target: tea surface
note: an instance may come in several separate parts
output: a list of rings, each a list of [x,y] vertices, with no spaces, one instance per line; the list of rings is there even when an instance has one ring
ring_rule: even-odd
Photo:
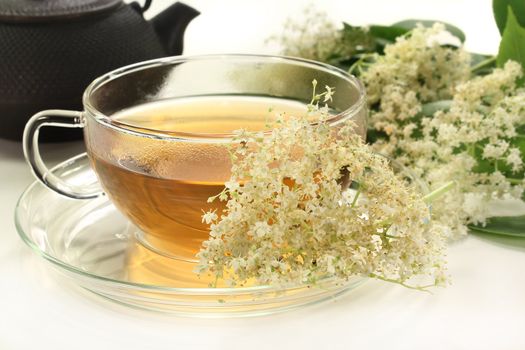
[[[219,202],[207,203],[208,198],[221,192],[230,175],[231,164],[226,144],[203,141],[195,142],[167,141],[144,137],[128,137],[113,140],[109,151],[115,161],[111,162],[95,154],[90,154],[95,169],[106,192],[116,206],[144,231],[146,240],[153,246],[173,256],[187,260],[193,260],[203,241],[208,238],[208,226],[201,222],[202,210],[215,209],[220,215],[225,205]],[[306,115],[306,106],[298,102],[273,98],[237,96],[213,96],[167,100],[146,104],[119,112],[111,118],[116,123],[136,130],[173,134],[185,133],[216,137],[242,128],[252,131],[266,130],[276,116],[277,112],[295,116]]]

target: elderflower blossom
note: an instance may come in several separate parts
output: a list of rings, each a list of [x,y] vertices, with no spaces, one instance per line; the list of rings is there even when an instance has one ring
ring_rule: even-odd
[[[451,180],[458,182],[459,186],[434,205],[434,215],[438,220],[461,233],[466,233],[466,224],[484,224],[489,215],[490,201],[502,199],[520,199],[523,191],[521,184],[515,186],[508,175],[515,175],[523,170],[522,157],[520,150],[510,145],[517,132],[517,127],[525,123],[525,90],[515,88],[516,79],[521,76],[521,69],[518,63],[510,61],[501,69],[495,69],[491,74],[473,79],[457,86],[449,111],[436,113],[431,117],[423,118],[422,125],[423,138],[419,141],[413,141],[411,147],[403,147],[402,151],[419,164],[419,170],[423,177],[434,187]],[[441,131],[447,128],[455,130],[446,137],[441,137]],[[422,143],[426,144],[426,150],[415,151]]]
[[[432,39],[445,31],[444,25],[436,22],[430,29],[420,25],[410,32],[408,36],[398,37],[394,44],[385,46],[384,55],[374,55],[374,62],[362,73],[361,78],[366,86],[369,105],[376,107],[375,112],[370,114],[370,126],[374,129],[384,133],[391,139],[386,143],[381,140],[375,146],[377,150],[386,154],[393,154],[398,142],[404,142],[414,129],[419,128],[412,119],[421,111],[423,103],[451,98],[454,91],[455,86],[467,80],[470,74],[470,55],[462,49],[440,46],[438,41]]]
[[[451,96],[457,83],[465,81],[469,78],[470,70],[470,55],[464,50],[440,45],[438,41],[429,39],[436,36],[445,31],[445,25],[436,22],[432,27],[428,28],[421,25],[412,30],[408,36],[397,37],[395,44],[385,46],[384,55],[376,55],[374,64],[363,73],[362,78],[367,87],[367,93],[371,104],[382,102],[383,89],[399,88],[399,98],[409,93],[409,99],[413,100],[413,93],[417,94],[417,99],[423,102],[444,99]]]
[[[277,42],[284,49],[283,54],[293,56],[311,59],[321,61],[326,61],[338,48],[342,37],[342,33],[338,29],[333,22],[329,20],[328,16],[325,12],[321,12],[311,7],[304,9],[301,15],[301,21],[297,22],[290,18],[284,25],[283,31],[284,35],[270,37],[269,41]]]
[[[384,48],[384,54],[371,54],[378,48],[366,45],[367,41],[357,35],[348,41],[339,41],[329,40],[327,47],[333,47],[331,54],[302,57],[314,58],[329,62],[346,50],[353,50],[357,44],[362,46],[365,55],[349,69],[359,75],[366,87],[370,110],[369,135],[373,149],[389,156],[410,168],[433,188],[439,188],[442,184],[452,181],[457,183],[456,187],[433,205],[432,212],[434,218],[451,239],[467,234],[469,224],[485,224],[490,214],[491,202],[502,199],[511,200],[521,199],[525,186],[522,148],[524,135],[525,93],[523,89],[517,89],[515,82],[522,75],[520,65],[512,62],[484,77],[472,79],[471,56],[462,46],[452,47],[440,44],[444,38],[452,36],[443,24],[436,23],[430,29],[420,25]],[[310,48],[300,40],[289,42],[284,41],[285,49],[299,47]],[[354,27],[350,32],[366,33],[366,28]],[[350,51],[341,57],[355,56],[356,51]],[[301,50],[296,49],[296,54],[301,56]],[[320,36],[316,39],[321,42],[324,38]]]
[[[523,169],[523,162],[521,156],[521,151],[517,148],[510,148],[508,153],[505,159],[506,163],[512,167],[512,172],[517,172]]]
[[[447,230],[453,239],[467,233],[469,224],[484,224],[489,216],[490,201],[500,199],[519,199],[524,191],[521,182],[508,179],[508,173],[521,174],[523,170],[522,155],[519,149],[511,146],[512,140],[517,134],[517,128],[525,123],[525,92],[515,86],[516,79],[521,77],[521,69],[518,63],[508,62],[503,69],[495,69],[490,75],[470,79],[469,54],[461,48],[453,49],[435,44],[428,46],[428,38],[445,28],[437,23],[431,29],[419,27],[408,37],[399,38],[395,44],[386,47],[384,56],[378,56],[363,74],[362,78],[368,90],[371,109],[371,122],[373,129],[387,136],[374,142],[373,148],[390,156],[412,169],[433,188],[437,188],[450,181],[455,181],[458,185],[432,206],[433,218]],[[449,111],[439,111],[428,117],[421,114],[423,104],[451,98]]]
[[[354,124],[345,125],[336,131],[326,123],[326,109],[316,109],[324,115],[319,123],[311,124],[304,118],[280,117],[271,133],[262,138],[244,130],[237,131],[232,148],[232,169],[228,187],[223,190],[228,198],[225,211],[212,223],[209,237],[198,254],[199,262],[198,273],[210,272],[231,285],[243,285],[249,280],[256,280],[259,284],[281,285],[311,283],[326,277],[345,279],[355,275],[372,277],[413,287],[413,276],[426,276],[430,284],[414,286],[420,288],[443,284],[445,280],[444,239],[440,229],[429,222],[429,209],[418,190],[393,173],[386,158],[373,152],[354,131]]]

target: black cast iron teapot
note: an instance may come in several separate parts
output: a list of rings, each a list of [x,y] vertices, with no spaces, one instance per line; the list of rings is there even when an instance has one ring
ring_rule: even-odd
[[[143,14],[152,2],[147,0],[143,6],[138,3],[125,4],[122,0],[0,0],[0,137],[10,139],[21,140],[25,122],[36,112],[49,108],[80,109],[83,89],[97,76],[124,65],[155,58],[181,54],[184,31],[189,22],[200,13],[183,3],[175,3],[149,21],[144,20]],[[54,127],[43,131],[41,137],[45,140],[65,140],[81,137],[78,131],[56,133]]]

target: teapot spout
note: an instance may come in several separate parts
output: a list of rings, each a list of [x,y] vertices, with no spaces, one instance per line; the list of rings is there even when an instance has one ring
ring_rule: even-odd
[[[187,5],[177,2],[166,9],[151,19],[151,22],[158,36],[168,55],[178,55],[182,54],[183,48],[183,41],[184,33],[189,23],[201,13]]]

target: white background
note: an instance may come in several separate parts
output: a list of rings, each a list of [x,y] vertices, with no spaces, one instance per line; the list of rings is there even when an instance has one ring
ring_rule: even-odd
[[[207,349],[318,349],[525,349],[525,241],[516,239],[492,239],[486,236],[472,236],[451,246],[448,258],[453,285],[431,295],[372,280],[341,298],[313,307],[271,316],[245,319],[189,319],[132,310],[99,299],[56,277],[47,266],[25,246],[17,236],[12,218],[16,200],[23,190],[33,179],[23,159],[20,143],[0,141],[0,349],[160,349],[202,348]],[[308,1],[211,1],[187,1],[203,14],[191,24],[186,35],[186,54],[229,52],[275,52],[264,45],[264,38],[279,32],[284,19],[308,5]],[[345,20],[354,24],[377,23],[387,24],[407,18],[430,18],[448,21],[464,29],[467,35],[467,49],[493,54],[497,50],[499,35],[493,21],[490,0],[399,0],[337,1],[317,1],[317,7],[326,10],[334,20]],[[46,146],[44,150],[50,163],[59,161],[83,149],[79,143]],[[172,2],[156,0],[152,12],[156,12]]]

